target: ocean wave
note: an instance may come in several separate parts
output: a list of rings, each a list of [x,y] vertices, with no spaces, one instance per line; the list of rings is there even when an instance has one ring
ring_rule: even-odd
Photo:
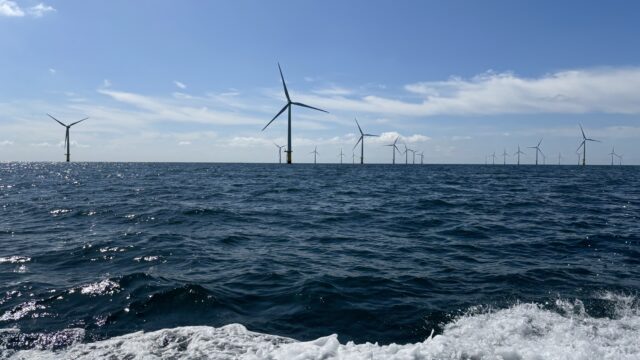
[[[581,301],[558,300],[553,304],[520,303],[504,309],[473,308],[444,326],[443,332],[418,343],[381,345],[374,343],[356,344],[352,342],[341,343],[335,334],[309,341],[297,341],[289,338],[249,331],[243,325],[233,324],[217,328],[202,326],[181,327],[150,332],[137,332],[92,343],[74,343],[62,351],[35,349],[11,352],[7,350],[0,354],[15,359],[48,359],[69,358],[78,359],[111,358],[145,359],[162,358],[265,359],[473,359],[532,360],[555,359],[640,359],[640,343],[637,338],[640,331],[640,314],[637,297],[605,293],[600,297],[614,306],[613,317],[594,318],[587,313]]]

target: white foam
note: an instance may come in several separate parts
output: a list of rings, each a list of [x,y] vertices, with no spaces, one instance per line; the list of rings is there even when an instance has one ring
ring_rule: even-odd
[[[81,294],[88,295],[111,295],[120,290],[120,285],[108,279],[95,283],[88,284],[80,287],[79,289]]]
[[[400,345],[391,345],[340,343],[336,334],[305,342],[300,342],[282,337],[248,331],[244,326],[236,324],[228,325],[220,328],[204,327],[182,327],[146,333],[138,332],[93,343],[79,343],[59,352],[32,350],[13,353],[14,359],[43,359],[66,358],[80,359],[107,358],[152,359],[161,358],[264,359],[398,359],[486,359],[493,360],[594,359],[612,359],[621,360],[640,359],[640,312],[637,307],[637,301],[609,294],[616,306],[617,314],[611,318],[595,318],[588,315],[579,301],[558,301],[556,305],[561,311],[548,310],[537,304],[518,304],[506,309],[463,315],[444,327],[443,334],[431,337],[420,343]]]
[[[18,263],[25,263],[30,261],[31,259],[30,257],[20,256],[12,256],[8,257],[0,257],[0,264],[5,263],[9,263],[13,264]]]

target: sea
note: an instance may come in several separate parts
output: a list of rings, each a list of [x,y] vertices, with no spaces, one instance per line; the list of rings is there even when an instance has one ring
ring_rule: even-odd
[[[0,163],[0,359],[400,359],[640,359],[640,166],[407,165],[139,163]]]

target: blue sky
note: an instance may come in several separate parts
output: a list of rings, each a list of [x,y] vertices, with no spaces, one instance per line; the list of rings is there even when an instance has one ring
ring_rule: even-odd
[[[330,114],[293,109],[294,162],[313,162],[310,152],[317,144],[320,162],[336,162],[341,147],[350,158],[357,130],[353,120],[356,116],[367,132],[383,135],[377,139],[367,139],[367,162],[390,162],[390,148],[381,146],[398,136],[411,148],[425,152],[425,162],[483,163],[486,155],[534,145],[543,136],[542,149],[553,164],[561,152],[567,163],[577,163],[576,149],[580,142],[579,122],[590,136],[603,141],[588,147],[588,163],[606,164],[613,145],[627,164],[640,164],[640,46],[639,4],[627,1],[232,1],[75,1],[0,0],[0,160],[62,160],[64,129],[45,116],[46,111],[69,123],[89,115],[92,119],[72,129],[72,158],[77,161],[276,161],[278,152],[272,142],[286,142],[286,117],[261,130],[285,103],[276,64],[280,61],[293,99],[328,110]],[[524,163],[533,161],[533,152],[525,150]]]

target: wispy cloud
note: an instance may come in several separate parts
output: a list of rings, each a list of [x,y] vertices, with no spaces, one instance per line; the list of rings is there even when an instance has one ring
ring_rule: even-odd
[[[29,14],[35,17],[41,17],[50,12],[54,12],[57,10],[51,6],[43,4],[44,3],[40,3],[34,6],[33,6],[28,9]]]
[[[183,83],[182,82],[175,80],[177,81],[174,81],[175,86],[181,89],[185,89],[188,87]]]
[[[57,11],[51,6],[40,3],[34,6],[27,8],[26,11],[19,6],[17,2],[9,0],[0,0],[0,16],[15,17],[24,17],[25,15],[29,15],[38,19],[48,13]]]
[[[109,97],[118,102],[130,105],[144,111],[149,118],[160,120],[225,125],[258,125],[263,123],[265,119],[257,119],[234,112],[228,112],[213,110],[210,109],[207,103],[200,103],[200,107],[186,105],[183,100],[189,100],[184,98],[180,98],[175,101],[171,99],[161,99],[128,92],[117,91],[108,89],[99,89],[98,92]]]
[[[57,72],[57,70],[52,68],[49,68],[48,70],[51,75],[55,75]]]
[[[179,141],[178,144],[180,146],[186,146],[191,145],[191,141]]]
[[[563,71],[549,74],[536,78],[520,77],[510,72],[502,73],[489,72],[467,79],[455,77],[442,81],[412,83],[405,86],[406,94],[419,98],[413,101],[374,95],[368,95],[360,97],[350,97],[343,94],[327,94],[323,96],[315,92],[297,95],[300,101],[307,102],[326,109],[371,113],[382,115],[411,116],[417,117],[443,115],[486,115],[547,113],[564,114],[602,113],[617,114],[640,114],[640,67],[630,68],[606,68]]]
[[[3,140],[1,141],[0,142],[0,146],[9,146],[14,144],[14,142],[10,140]]]

